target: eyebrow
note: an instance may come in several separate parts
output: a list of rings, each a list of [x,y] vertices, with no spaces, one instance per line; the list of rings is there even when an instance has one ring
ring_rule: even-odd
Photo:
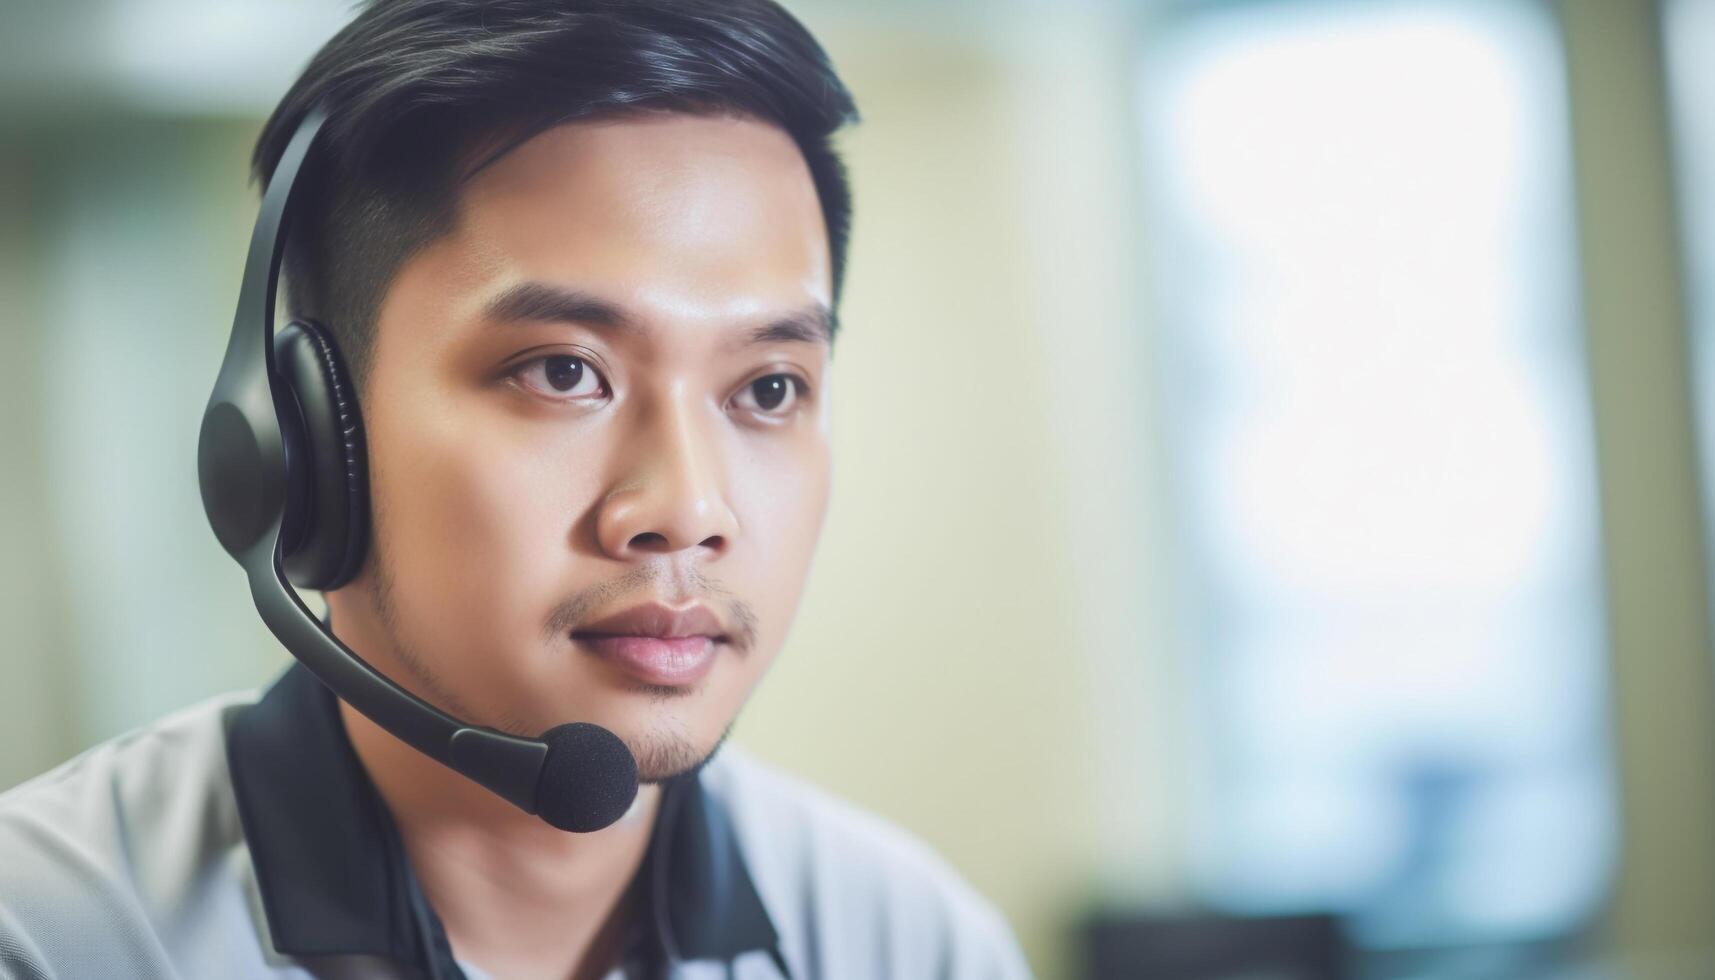
[[[488,302],[482,311],[486,318],[502,322],[574,322],[610,331],[648,337],[651,332],[648,327],[617,304],[583,291],[532,281],[513,285]],[[837,316],[819,303],[809,308],[780,316],[761,326],[753,328],[736,346],[750,346],[786,342],[831,345],[838,329]]]

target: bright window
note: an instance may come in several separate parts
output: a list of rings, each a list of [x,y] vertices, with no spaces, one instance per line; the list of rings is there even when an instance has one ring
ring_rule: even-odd
[[[1603,896],[1615,858],[1593,464],[1575,286],[1562,72],[1553,21],[1535,4],[1279,2],[1189,6],[1158,26],[1142,71],[1148,168],[1179,514],[1193,571],[1185,593],[1200,691],[1196,877],[1204,897],[1235,911],[1327,909],[1349,913],[1362,941],[1381,947],[1548,936],[1584,923]]]

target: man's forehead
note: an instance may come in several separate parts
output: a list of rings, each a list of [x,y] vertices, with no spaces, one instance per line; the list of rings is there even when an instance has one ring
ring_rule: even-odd
[[[581,189],[604,194],[618,191],[629,197],[649,195],[679,199],[712,190],[729,196],[745,189],[769,188],[780,201],[799,202],[781,191],[808,192],[819,209],[807,164],[793,139],[781,127],[747,116],[654,111],[576,120],[549,127],[518,142],[503,142],[503,153],[488,156],[461,181],[462,197],[477,202],[558,192],[574,197]]]
[[[462,192],[458,231],[476,258],[514,293],[504,305],[498,289],[487,300],[513,320],[554,307],[559,314],[578,308],[552,293],[576,293],[580,301],[600,300],[606,311],[583,301],[584,320],[644,325],[643,306],[660,306],[659,296],[699,297],[703,307],[731,309],[748,305],[777,319],[794,315],[832,339],[831,274],[826,228],[808,169],[789,135],[755,120],[671,114],[570,123],[538,135],[472,179]]]

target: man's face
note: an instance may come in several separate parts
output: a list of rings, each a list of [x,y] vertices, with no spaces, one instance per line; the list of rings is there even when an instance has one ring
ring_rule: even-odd
[[[682,772],[711,753],[777,652],[794,615],[825,513],[830,481],[828,344],[822,337],[831,283],[825,225],[807,167],[790,136],[752,120],[660,114],[562,125],[533,138],[463,184],[456,229],[407,261],[382,303],[363,408],[369,447],[374,522],[371,561],[352,584],[330,595],[336,623],[351,623],[374,649],[359,649],[398,681],[468,720],[530,736],[567,721],[594,721],[627,741],[647,781]],[[587,635],[615,615],[652,601],[679,610],[699,601],[713,613],[724,640],[638,641]],[[608,623],[603,632],[650,632],[650,625]]]

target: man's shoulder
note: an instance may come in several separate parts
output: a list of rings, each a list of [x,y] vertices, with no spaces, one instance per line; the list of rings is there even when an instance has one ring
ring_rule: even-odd
[[[208,871],[243,842],[225,763],[225,723],[229,712],[255,699],[255,691],[218,695],[99,744],[0,795],[0,918],[0,965],[26,976],[50,963],[59,975],[77,975],[78,963],[132,963],[142,976],[164,960],[157,936],[207,883]]]
[[[729,743],[704,771],[703,784],[726,804],[746,847],[747,860],[758,861],[760,852],[794,857],[800,864],[808,862],[814,870],[842,877],[846,886],[896,888],[903,884],[941,894],[949,901],[987,906],[988,902],[972,889],[951,865],[920,838],[800,777],[778,768]]]
[[[214,696],[98,744],[67,761],[0,794],[0,830],[15,832],[22,826],[46,823],[61,833],[99,835],[122,825],[155,824],[166,811],[204,800],[210,786],[225,784],[225,722],[231,711],[256,700],[256,691],[236,691]]]
[[[943,976],[1025,977],[1029,975],[1008,923],[993,903],[973,888],[952,865],[917,836],[729,743],[706,767],[701,781],[731,814],[748,869],[772,916],[793,919],[782,931],[789,946],[794,930],[815,934],[820,956],[838,964],[853,956],[885,956],[876,967],[940,961]]]

